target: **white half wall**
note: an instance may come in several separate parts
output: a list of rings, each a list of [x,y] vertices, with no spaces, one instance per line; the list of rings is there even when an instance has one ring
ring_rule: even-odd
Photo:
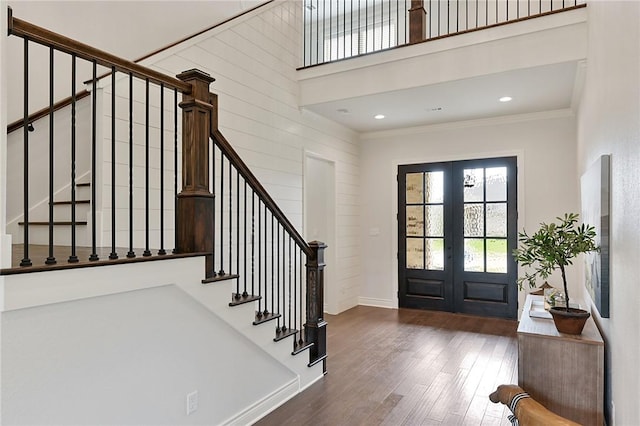
[[[109,424],[199,424],[203,425],[222,424],[229,418],[245,411],[246,407],[263,400],[287,387],[297,390],[297,376],[238,333],[222,320],[174,284],[158,287],[15,310],[2,313],[3,409],[2,424],[64,424],[68,425]],[[198,410],[187,415],[187,395],[198,391]]]
[[[539,223],[551,221],[566,212],[579,211],[579,196],[575,154],[576,147],[575,120],[571,112],[563,111],[500,118],[366,134],[362,137],[361,174],[362,199],[361,214],[362,277],[361,300],[366,304],[387,307],[397,307],[398,271],[397,258],[398,236],[396,216],[397,210],[397,187],[396,178],[398,165],[508,156],[518,156],[518,229],[534,230]],[[577,289],[579,271],[572,270],[568,272],[571,289]],[[552,277],[550,283],[560,285],[560,277]],[[520,307],[524,301],[524,292],[520,292]]]
[[[640,361],[640,311],[637,304],[640,300],[638,254],[640,250],[640,188],[640,61],[640,2],[590,2],[588,8],[588,59],[584,92],[578,115],[578,176],[603,154],[611,154],[610,245],[610,319],[601,318],[594,307],[592,312],[605,340],[605,412],[608,425],[635,425],[640,423],[640,374],[637,366]],[[588,292],[583,289],[585,299],[589,298]]]

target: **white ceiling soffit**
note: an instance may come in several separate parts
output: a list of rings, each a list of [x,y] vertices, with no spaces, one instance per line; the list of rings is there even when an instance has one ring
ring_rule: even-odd
[[[351,98],[305,106],[305,108],[360,132],[366,132],[487,118],[492,117],[571,108],[576,77],[577,61],[516,70],[403,90]],[[510,102],[500,102],[499,98],[506,96],[513,98]],[[377,114],[385,115],[384,119],[374,119]]]
[[[206,29],[265,2],[265,0],[149,1],[122,1],[118,0],[104,1],[85,0],[67,1],[46,1],[15,0],[6,2],[12,7],[13,16],[127,59],[136,60],[151,52]]]

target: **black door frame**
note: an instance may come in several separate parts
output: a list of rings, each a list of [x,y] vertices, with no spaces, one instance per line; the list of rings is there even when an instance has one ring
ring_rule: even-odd
[[[397,177],[413,172],[443,170],[450,172],[450,179],[444,180],[445,216],[449,218],[445,223],[445,234],[448,238],[444,253],[444,271],[429,271],[425,273],[419,270],[410,270],[401,268],[406,264],[406,249],[401,243],[401,237],[406,231],[406,216],[400,214],[401,210],[400,206],[406,205],[406,183],[398,181],[397,227],[398,306],[402,307],[440,310],[486,316],[495,316],[507,318],[517,318],[518,300],[518,293],[515,281],[517,274],[517,265],[511,254],[517,245],[518,216],[517,212],[518,202],[517,156],[510,156],[414,164],[398,164],[397,169]],[[454,212],[453,205],[464,206],[462,191],[453,191],[456,185],[461,187],[463,177],[461,173],[457,174],[453,171],[476,167],[491,168],[494,160],[499,167],[507,166],[509,181],[507,188],[508,193],[507,224],[507,273],[494,274],[490,273],[464,272],[464,262],[455,262],[451,259],[464,259],[464,237],[462,232],[453,232],[453,226],[462,229],[464,217],[461,208]],[[433,283],[434,293],[438,281],[448,279],[452,284],[450,290],[445,290],[441,300],[437,297],[427,297],[417,301],[407,297],[407,286],[411,284],[411,279],[420,279],[423,286]],[[465,292],[473,293],[473,286],[503,299],[506,303],[496,303],[489,299],[485,300],[475,298]],[[507,285],[502,284],[506,277]]]

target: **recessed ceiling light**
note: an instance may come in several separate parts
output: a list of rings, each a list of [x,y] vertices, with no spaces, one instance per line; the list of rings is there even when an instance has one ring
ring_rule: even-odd
[[[385,115],[381,114],[378,114],[374,116],[375,119],[380,120],[385,118]]]
[[[508,96],[506,96],[499,98],[499,101],[502,102],[508,102],[512,100],[512,97]]]

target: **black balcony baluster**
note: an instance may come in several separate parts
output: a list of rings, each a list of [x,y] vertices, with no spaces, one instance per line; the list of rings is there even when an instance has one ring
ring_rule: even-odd
[[[237,240],[236,245],[236,274],[240,274],[240,176],[238,171],[236,169],[236,221],[238,232]],[[243,297],[248,296],[246,282],[245,280],[243,291]],[[246,221],[244,231],[246,233]],[[237,281],[239,286],[240,279],[238,279]],[[246,219],[246,209],[244,213]]]
[[[275,314],[275,303],[274,299],[275,293],[275,263],[274,265],[275,257],[275,229],[274,227],[275,219],[272,213],[271,215],[271,294],[270,292],[271,300],[271,312]]]
[[[54,50],[52,46],[49,49],[49,206],[48,204],[49,212],[48,228],[49,234],[49,252],[44,264],[52,265],[57,263],[54,254],[54,174]]]
[[[262,296],[262,286],[260,281],[262,277],[261,273],[262,261],[261,254],[262,256],[262,230],[261,213],[262,209],[260,204],[258,204],[257,227],[257,241],[258,253],[257,258],[258,296]],[[255,194],[252,189],[251,197],[252,227],[252,240],[251,244],[252,248],[252,265],[254,265],[255,253],[255,235],[256,231],[255,222]],[[258,309],[257,313],[258,317],[262,317],[262,297],[258,301]],[[256,274],[252,274],[252,294],[254,294],[255,278]]]

